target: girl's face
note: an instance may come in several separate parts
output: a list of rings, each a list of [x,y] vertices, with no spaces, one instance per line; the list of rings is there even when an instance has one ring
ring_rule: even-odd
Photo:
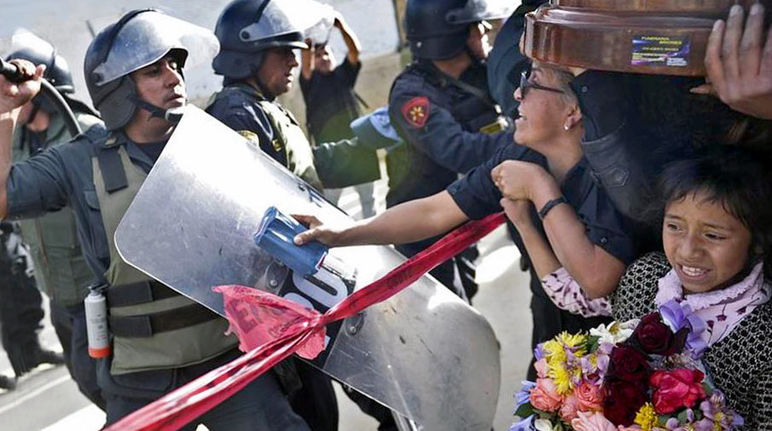
[[[720,203],[708,200],[704,191],[686,195],[683,199],[672,201],[667,205],[663,225],[663,242],[666,255],[669,262],[675,270],[683,286],[685,293],[696,293],[707,292],[727,286],[739,272],[744,269],[748,261],[752,238],[751,233],[742,222],[726,211]]]

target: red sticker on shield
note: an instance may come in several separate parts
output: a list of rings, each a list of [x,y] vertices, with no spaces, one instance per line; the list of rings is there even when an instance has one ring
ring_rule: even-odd
[[[428,98],[422,96],[420,97],[414,97],[404,104],[401,109],[402,114],[407,123],[414,127],[423,127],[425,124],[428,118],[430,110],[430,104]]]

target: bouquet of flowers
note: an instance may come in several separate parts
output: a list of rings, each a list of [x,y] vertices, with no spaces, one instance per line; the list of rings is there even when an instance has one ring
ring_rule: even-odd
[[[629,430],[714,431],[735,429],[743,424],[742,418],[727,407],[722,393],[707,380],[699,358],[707,346],[699,335],[705,329],[704,322],[692,313],[688,306],[672,301],[660,307],[660,312],[647,315],[641,319],[602,325],[585,334],[562,334],[537,346],[535,352],[537,377],[536,382],[525,381],[522,390],[516,396],[516,416],[525,418],[511,426],[510,431],[608,431]]]

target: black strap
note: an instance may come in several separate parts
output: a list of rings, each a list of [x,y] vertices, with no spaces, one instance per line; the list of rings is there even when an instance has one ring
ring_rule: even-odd
[[[255,23],[259,22],[263,15],[263,11],[264,11],[270,1],[271,0],[264,0],[263,2],[258,8],[255,15]]]
[[[479,99],[487,105],[494,109],[495,112],[500,113],[501,111],[499,106],[491,97],[489,93],[479,88],[458,79],[443,72],[432,63],[425,63],[429,68],[434,73],[444,80]]]
[[[105,189],[109,194],[122,189],[128,187],[128,182],[124,168],[118,150],[121,146],[112,146],[114,147],[102,148],[98,151],[97,157],[104,183]]]
[[[190,305],[165,311],[139,316],[110,316],[109,320],[110,330],[114,336],[129,338],[143,338],[150,337],[156,334],[181,329],[213,320],[219,317],[216,313],[199,304],[195,303]]]
[[[170,288],[154,280],[152,281],[145,281],[115,286],[108,288],[106,292],[106,299],[110,307],[121,307],[141,304],[177,296],[179,295]]]
[[[556,206],[562,204],[568,204],[567,199],[562,195],[557,198],[553,199],[549,201],[538,211],[538,216],[542,221],[552,209]]]
[[[365,109],[369,109],[370,107],[369,105],[363,98],[359,93],[352,89],[352,92],[356,99]]]

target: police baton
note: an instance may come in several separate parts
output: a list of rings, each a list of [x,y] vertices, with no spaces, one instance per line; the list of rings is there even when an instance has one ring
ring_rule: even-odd
[[[70,107],[62,96],[46,79],[41,80],[42,92],[52,101],[56,108],[62,115],[70,133],[73,137],[83,133]],[[32,78],[23,73],[15,64],[5,61],[0,58],[0,74],[10,81],[16,83],[20,83],[28,80]]]

